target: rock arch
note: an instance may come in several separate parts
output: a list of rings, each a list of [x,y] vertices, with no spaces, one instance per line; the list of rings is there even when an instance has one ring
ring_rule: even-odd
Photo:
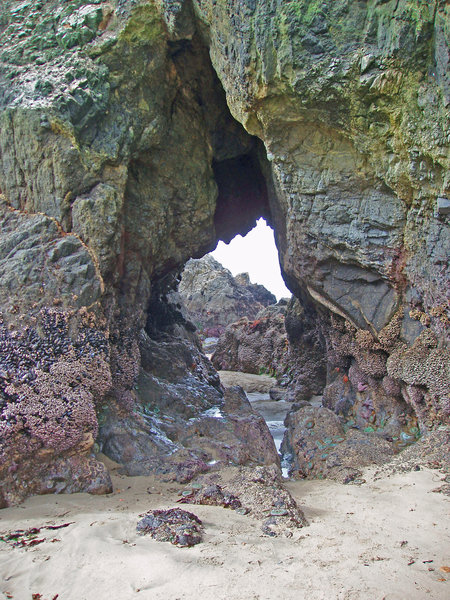
[[[166,468],[167,456],[178,453],[174,477],[187,477],[222,450],[197,440],[223,435],[218,421],[196,422],[177,447],[185,422],[218,407],[227,411],[235,439],[242,439],[260,426],[228,410],[216,376],[204,360],[182,315],[170,298],[178,272],[188,258],[202,256],[219,239],[246,232],[258,215],[267,217],[275,229],[282,270],[289,287],[316,316],[326,341],[328,362],[327,401],[330,408],[347,396],[385,406],[407,401],[425,430],[448,419],[448,353],[445,347],[449,241],[446,205],[448,162],[445,151],[448,141],[445,20],[448,9],[436,0],[415,10],[412,2],[287,2],[131,1],[74,3],[55,12],[50,0],[35,7],[32,1],[13,12],[7,3],[0,25],[5,69],[2,82],[0,126],[0,183],[3,215],[0,264],[2,317],[1,476],[4,505],[35,492],[107,488],[107,475],[89,454],[97,435],[107,452],[129,465],[129,472]],[[244,446],[242,452],[226,460],[257,460]],[[161,411],[171,408],[177,415],[162,425]],[[257,447],[258,460],[271,460],[263,448]]]

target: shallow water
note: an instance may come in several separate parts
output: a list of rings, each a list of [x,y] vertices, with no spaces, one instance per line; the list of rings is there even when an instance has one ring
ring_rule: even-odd
[[[278,452],[280,453],[280,449],[286,428],[284,424],[284,419],[292,404],[284,401],[272,401],[268,393],[251,392],[246,394],[255,411],[259,413],[264,418],[273,437]],[[283,476],[287,477],[287,468],[282,468]]]

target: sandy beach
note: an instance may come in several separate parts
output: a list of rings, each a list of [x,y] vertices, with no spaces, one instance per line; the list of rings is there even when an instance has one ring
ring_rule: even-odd
[[[43,496],[30,498],[19,507],[5,509],[0,512],[0,535],[20,529],[70,523],[67,527],[55,530],[42,529],[35,538],[46,540],[31,547],[15,547],[5,542],[0,542],[0,598],[20,600],[104,600],[152,599],[187,600],[201,598],[205,600],[417,600],[428,599],[443,600],[450,596],[450,575],[443,567],[450,565],[449,497],[431,491],[440,485],[442,474],[429,469],[386,475],[372,469],[365,472],[366,483],[360,486],[338,484],[331,481],[310,481],[288,482],[287,487],[304,511],[310,525],[296,531],[292,537],[269,537],[262,534],[259,521],[231,510],[213,506],[183,506],[202,519],[205,529],[204,541],[193,548],[180,548],[135,533],[139,514],[151,509],[176,507],[180,486],[150,477],[127,477],[119,475],[113,466],[114,493],[106,496],[92,496],[85,494]]]

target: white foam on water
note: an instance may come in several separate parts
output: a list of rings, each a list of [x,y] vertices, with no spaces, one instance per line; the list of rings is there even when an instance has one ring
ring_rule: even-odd
[[[272,436],[278,453],[280,454],[281,446],[286,428],[284,424],[284,418],[291,405],[282,401],[278,402],[271,400],[269,393],[252,392],[246,394],[256,412],[264,418]],[[288,467],[282,467],[283,477],[288,477]]]
[[[219,419],[224,419],[224,416],[218,407],[213,407],[203,412],[202,415],[205,416],[214,418]]]

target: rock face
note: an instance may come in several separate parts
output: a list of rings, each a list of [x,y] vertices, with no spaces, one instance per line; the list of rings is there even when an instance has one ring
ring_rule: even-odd
[[[206,337],[212,336],[217,337],[221,335],[227,325],[236,321],[245,316],[253,320],[261,309],[276,302],[276,297],[263,286],[258,284],[252,284],[247,273],[243,273],[235,277],[209,254],[201,259],[191,259],[185,266],[178,289],[181,297],[198,330]]]
[[[322,337],[318,331],[318,321],[317,314],[308,315],[308,311],[295,298],[288,302],[283,300],[260,311],[252,322],[246,317],[228,326],[220,338],[211,359],[215,368],[219,370],[239,371],[255,374],[267,373],[278,378],[287,391],[282,396],[293,401],[309,400],[313,395],[320,394],[325,386],[326,376],[325,345]]]
[[[273,226],[285,280],[302,305],[307,324],[297,321],[298,340],[304,330],[326,349],[326,403],[331,407],[349,404],[364,422],[366,414],[381,426],[384,410],[391,420],[406,410],[426,432],[449,418],[448,287],[450,238],[447,211],[449,162],[448,3],[437,0],[312,1],[120,0],[60,3],[50,0],[30,0],[20,3],[3,0],[0,13],[0,188],[1,192],[0,299],[2,317],[0,348],[0,504],[9,504],[34,492],[83,489],[104,490],[108,485],[106,470],[90,455],[95,443],[123,461],[129,472],[157,468],[184,453],[183,478],[214,450],[204,450],[203,424],[207,421],[215,453],[225,451],[220,435],[247,436],[241,422],[230,428],[231,417],[209,421],[205,411],[222,410],[224,393],[200,355],[187,324],[169,305],[167,297],[187,259],[205,255],[218,242],[248,231],[261,215]],[[179,427],[194,437],[182,441]],[[179,342],[175,360],[169,348]],[[155,418],[163,412],[165,430]]]
[[[238,321],[229,325],[219,339],[211,360],[215,368],[219,370],[238,371],[254,374],[266,373],[271,375],[280,376],[288,369],[288,353],[289,345],[284,323],[285,319],[286,304],[285,300],[259,312],[254,320],[244,317]]]
[[[154,329],[148,325],[139,338],[140,370],[134,380],[133,388],[105,404],[101,413],[99,437],[103,452],[124,466],[124,471],[130,475],[140,475],[156,471],[168,480],[187,481],[199,473],[207,472],[212,464],[218,467],[230,464],[279,464],[279,458],[272,438],[263,418],[255,413],[241,388],[233,387],[222,389],[217,374],[201,351],[198,338],[176,320],[181,318],[171,304],[165,304],[163,308],[172,307],[172,313],[165,313],[165,323],[153,323]]]
[[[370,433],[344,427],[335,413],[325,408],[318,408],[307,406],[288,414],[287,421],[288,429],[282,444],[282,450],[284,454],[290,454],[292,458],[290,470],[290,475],[299,478],[331,478],[344,483],[348,483],[361,476],[360,468],[372,464],[382,464],[390,459],[394,453],[394,448],[390,443],[381,437]]]

